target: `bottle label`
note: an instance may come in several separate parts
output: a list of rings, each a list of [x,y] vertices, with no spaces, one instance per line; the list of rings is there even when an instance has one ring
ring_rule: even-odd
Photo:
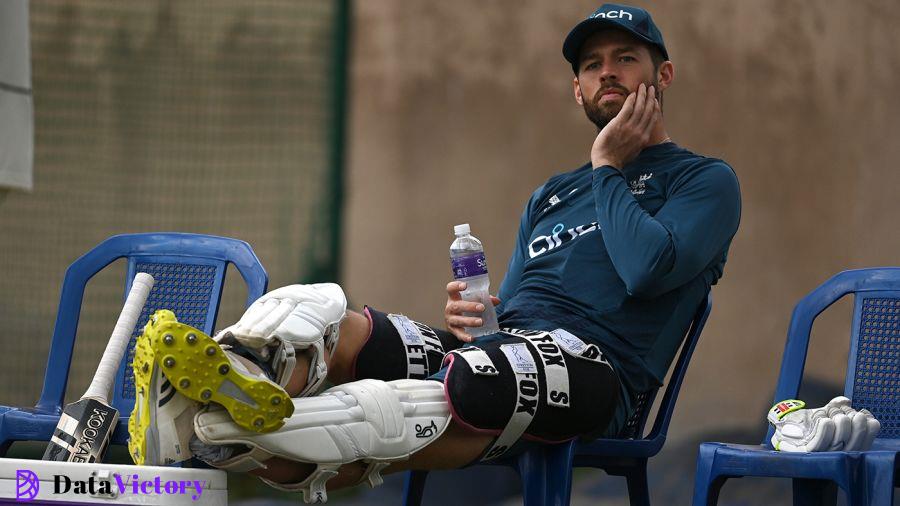
[[[486,261],[484,253],[479,252],[473,254],[451,259],[454,278],[458,279],[488,274]]]

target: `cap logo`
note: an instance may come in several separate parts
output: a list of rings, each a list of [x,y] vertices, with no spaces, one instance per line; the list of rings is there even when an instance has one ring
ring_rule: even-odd
[[[625,15],[629,21],[633,21],[633,16],[631,13],[624,10],[617,10],[619,11],[597,12],[590,17],[594,18],[598,18],[621,19],[625,19]]]

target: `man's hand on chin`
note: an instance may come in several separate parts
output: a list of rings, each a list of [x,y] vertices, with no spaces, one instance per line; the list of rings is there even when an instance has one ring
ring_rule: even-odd
[[[632,160],[646,147],[650,144],[652,132],[657,124],[661,119],[661,111],[654,86],[647,86],[641,83],[637,92],[630,93],[625,101],[621,110],[598,134],[591,149],[591,159],[593,168],[604,166],[610,166],[621,170],[625,164]]]

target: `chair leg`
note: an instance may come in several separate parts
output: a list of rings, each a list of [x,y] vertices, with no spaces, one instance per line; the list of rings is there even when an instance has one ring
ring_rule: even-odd
[[[897,454],[892,452],[873,452],[864,454],[865,473],[865,494],[868,506],[891,506],[894,502],[894,489],[899,483],[895,483],[894,479]]]
[[[710,483],[708,492],[707,501],[708,501],[707,506],[714,506],[718,504],[719,495],[722,487],[729,478],[728,476],[718,476]]]
[[[547,482],[550,478],[547,468],[548,464],[545,457],[545,449],[540,447],[528,450],[516,459],[516,466],[521,482],[523,501],[523,506],[543,506],[547,504],[549,483]]]
[[[406,474],[404,486],[403,503],[406,506],[420,506],[423,498],[425,485],[429,471],[410,471]]]
[[[729,477],[727,476],[713,476],[713,464],[715,461],[718,445],[709,443],[702,443],[699,449],[695,474],[695,480],[692,504],[694,506],[716,506],[721,488]]]
[[[572,481],[572,464],[575,451],[576,441],[563,444],[548,446],[545,449],[545,453],[548,464],[547,472],[549,481],[547,502],[548,506],[569,506],[571,493]]]
[[[650,501],[647,474],[647,459],[642,459],[639,463],[626,473],[627,486],[629,495],[630,506],[650,506]]]
[[[833,482],[829,480],[807,479],[793,478],[793,502],[794,506],[832,506],[836,505],[837,499],[837,485]]]

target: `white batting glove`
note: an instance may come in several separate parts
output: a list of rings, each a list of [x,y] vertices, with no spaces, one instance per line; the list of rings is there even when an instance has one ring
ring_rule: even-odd
[[[834,422],[829,419],[824,408],[814,409],[805,409],[805,402],[793,399],[780,402],[771,408],[767,416],[768,421],[776,428],[771,441],[777,451],[804,452],[823,451],[830,446],[835,431]]]
[[[788,400],[777,403],[768,413],[767,419],[776,429],[771,441],[776,450],[789,452],[844,451],[861,451],[870,448],[880,428],[880,423],[866,410],[857,411],[852,409],[848,398],[839,395],[821,408],[805,409],[805,402],[797,400]]]
[[[833,400],[842,399],[843,401],[837,406],[848,419],[850,427],[850,435],[847,439],[843,449],[846,451],[865,451],[870,449],[881,428],[880,422],[867,409],[853,410],[850,406],[850,401],[845,397],[839,397]]]
[[[296,348],[305,348],[321,339],[342,321],[346,313],[346,298],[340,286],[332,283],[306,285],[291,285],[276,289],[257,299],[245,312],[238,322],[219,332],[218,337],[230,332],[236,340],[247,347],[257,349],[266,347],[276,338],[295,345]]]
[[[214,339],[220,342],[227,342],[230,337],[256,352],[260,358],[271,361],[271,365],[277,376],[276,381],[283,386],[288,383],[296,363],[296,354],[303,351],[309,355],[310,365],[306,385],[297,396],[301,397],[316,393],[326,380],[328,372],[326,354],[333,354],[338,342],[340,324],[346,314],[347,300],[340,286],[332,283],[306,285],[291,285],[274,290],[254,301],[237,323],[219,332]]]

